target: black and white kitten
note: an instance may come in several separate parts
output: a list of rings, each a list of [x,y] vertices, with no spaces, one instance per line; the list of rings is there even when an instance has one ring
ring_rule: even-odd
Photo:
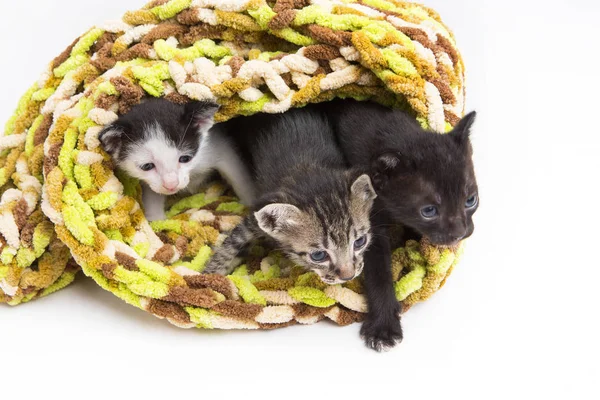
[[[130,111],[108,126],[98,136],[103,147],[113,158],[118,166],[131,176],[143,182],[143,199],[146,217],[150,220],[165,219],[165,197],[184,190],[195,192],[216,170],[232,186],[242,203],[249,205],[254,199],[254,189],[251,178],[240,157],[226,137],[214,133],[213,118],[218,108],[217,103],[193,101],[183,106],[161,99],[153,99],[133,107]]]
[[[411,115],[373,103],[350,100],[339,100],[314,106],[325,112],[333,125],[338,141],[350,166],[363,168],[371,177],[378,196],[373,209],[371,222],[373,229],[374,240],[365,257],[365,282],[369,312],[361,330],[368,346],[377,350],[392,347],[403,338],[399,318],[400,306],[395,296],[391,272],[391,250],[387,226],[402,224],[429,238],[433,244],[453,246],[473,233],[474,227],[472,217],[479,205],[478,190],[472,160],[472,149],[469,138],[470,130],[475,118],[475,112],[468,114],[447,134],[442,135],[422,129]]]
[[[376,195],[368,175],[348,169],[342,154],[336,144],[334,134],[324,115],[319,112],[303,109],[294,109],[282,114],[260,114],[249,117],[237,118],[222,124],[221,133],[228,135],[244,153],[248,168],[252,170],[257,192],[262,194],[255,204],[250,215],[237,227],[216,251],[203,272],[210,273],[229,274],[233,269],[235,256],[251,241],[258,237],[266,237],[275,242],[275,247],[281,250],[296,263],[314,271],[326,284],[336,284],[351,280],[360,274],[364,265],[363,256],[371,241],[370,226],[370,212]]]

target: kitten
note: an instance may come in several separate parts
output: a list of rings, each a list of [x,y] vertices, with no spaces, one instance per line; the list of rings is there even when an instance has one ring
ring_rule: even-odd
[[[370,312],[360,331],[369,347],[379,350],[392,347],[403,338],[399,318],[400,306],[395,297],[391,273],[391,249],[386,226],[402,224],[429,238],[433,244],[453,246],[473,233],[474,227],[472,217],[479,204],[477,184],[474,173],[469,135],[476,113],[472,112],[464,117],[450,133],[443,135],[423,130],[413,117],[401,111],[388,108],[374,103],[349,100],[340,100],[315,106],[326,113],[334,127],[338,141],[350,165],[363,168],[371,177],[378,196],[373,209],[372,220],[374,240],[365,257],[365,284]]]
[[[235,150],[224,136],[212,134],[213,118],[219,106],[215,103],[194,101],[183,106],[161,99],[153,99],[133,107],[129,112],[107,127],[98,136],[103,147],[113,158],[118,166],[131,176],[141,180],[143,184],[143,200],[146,216],[149,220],[164,219],[165,196],[185,190],[191,193],[195,192],[216,170],[230,183],[242,202],[249,205],[254,199],[254,191],[249,174]]]
[[[322,114],[307,110],[295,109],[279,115],[263,114],[231,120],[222,126],[222,133],[234,138],[239,148],[245,150],[245,158],[253,174],[257,190],[264,195],[256,202],[250,215],[239,225],[217,250],[204,271],[210,273],[229,274],[233,268],[232,261],[247,243],[259,237],[267,237],[294,262],[314,271],[326,284],[336,284],[351,280],[360,274],[364,265],[363,256],[371,241],[369,215],[376,195],[368,176],[346,168],[344,159],[335,142],[333,131]]]

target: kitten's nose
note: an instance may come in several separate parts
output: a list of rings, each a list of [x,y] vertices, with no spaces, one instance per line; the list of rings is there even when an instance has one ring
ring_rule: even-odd
[[[353,279],[355,275],[355,272],[353,268],[347,268],[343,267],[345,268],[339,268],[335,270],[335,272],[339,279],[345,281],[349,281]]]
[[[449,237],[455,241],[458,241],[462,239],[466,234],[466,229],[460,229],[452,231],[449,235]]]
[[[177,175],[175,174],[168,174],[163,177],[163,181],[162,184],[165,189],[169,191],[173,191],[177,189],[179,185],[179,181]]]
[[[464,222],[465,221],[459,220],[461,221],[457,221],[449,227],[448,233],[448,237],[454,241],[458,241],[463,238],[466,234],[467,232],[467,228]]]

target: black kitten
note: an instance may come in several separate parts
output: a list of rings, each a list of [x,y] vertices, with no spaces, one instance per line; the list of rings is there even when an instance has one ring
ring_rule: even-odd
[[[377,350],[393,346],[403,338],[399,318],[400,306],[395,297],[391,273],[391,250],[386,226],[402,224],[429,238],[434,245],[454,245],[474,232],[472,217],[478,206],[478,191],[472,163],[472,151],[469,135],[476,113],[472,112],[463,118],[450,133],[443,135],[423,130],[413,117],[401,111],[388,108],[374,103],[349,100],[339,100],[317,106],[326,112],[334,126],[339,143],[350,165],[364,168],[371,175],[378,197],[373,208],[372,221],[374,240],[365,257],[365,282],[370,312],[361,330],[368,346]]]

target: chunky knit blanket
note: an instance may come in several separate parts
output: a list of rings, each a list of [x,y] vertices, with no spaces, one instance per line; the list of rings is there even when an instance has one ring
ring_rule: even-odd
[[[423,126],[439,132],[446,131],[462,117],[464,100],[464,67],[453,36],[434,11],[417,4],[388,0],[155,0],[138,11],[128,12],[121,19],[89,30],[58,56],[22,98],[0,139],[0,302],[16,305],[54,292],[71,283],[79,269],[105,289],[129,303],[182,327],[221,328],[275,328],[297,323],[314,323],[326,317],[341,325],[359,321],[367,310],[361,278],[343,285],[328,286],[277,253],[256,244],[243,264],[228,277],[200,274],[213,250],[246,213],[244,208],[221,182],[211,183],[201,193],[173,202],[167,220],[150,223],[144,217],[139,183],[115,171],[110,158],[99,146],[97,136],[100,130],[147,96],[164,97],[177,103],[192,99],[213,99],[222,104],[217,121],[262,112],[274,113],[338,97],[370,100],[411,111]],[[410,241],[393,253],[393,272],[397,297],[406,308],[425,299],[441,287],[457,261],[461,248],[438,248],[425,241]]]

